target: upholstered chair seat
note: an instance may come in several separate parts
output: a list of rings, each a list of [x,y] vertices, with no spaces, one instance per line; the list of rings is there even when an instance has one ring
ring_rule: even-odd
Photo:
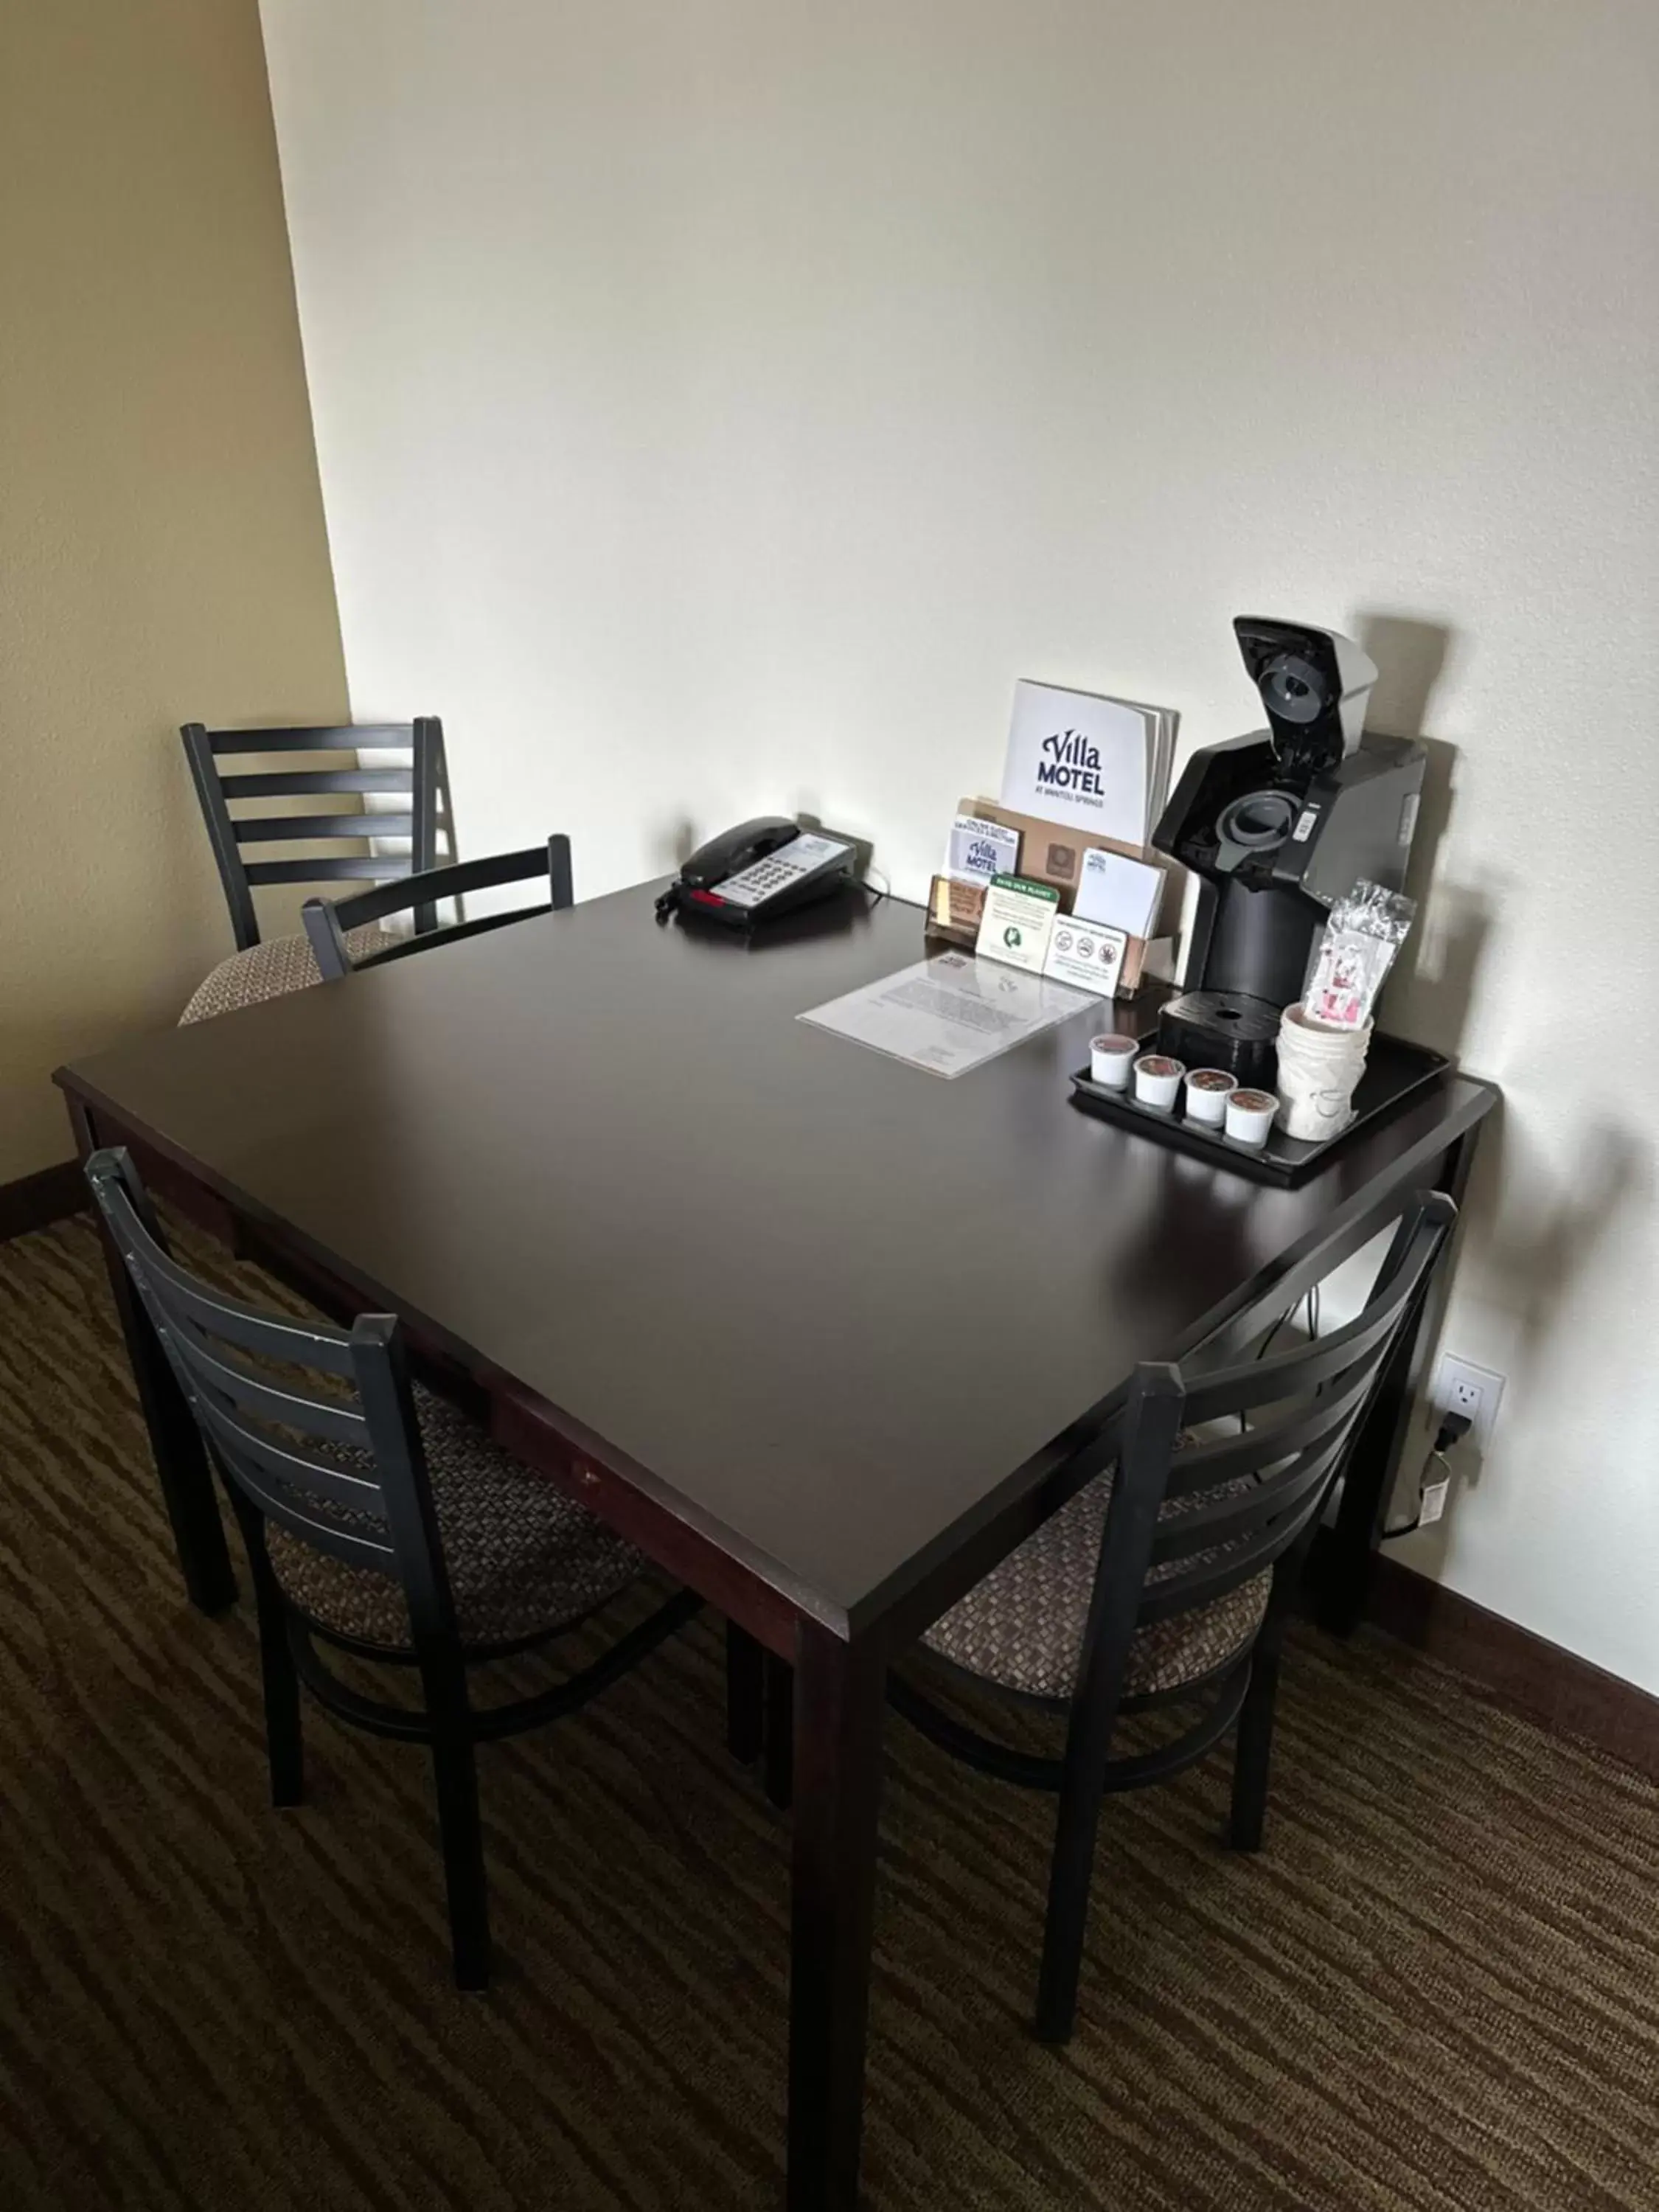
[[[1079,1656],[1115,1473],[1109,1468],[1048,1521],[927,1631],[922,1642],[931,1650],[962,1669],[1014,1692],[1045,1699],[1069,1700],[1076,1691]],[[1270,1595],[1272,1572],[1265,1570],[1212,1602],[1139,1626],[1130,1645],[1123,1694],[1128,1698],[1164,1692],[1208,1676],[1244,1654],[1260,1629]],[[1164,1503],[1164,1517],[1253,1486],[1250,1479]],[[1152,1568],[1146,1585],[1152,1591],[1162,1576],[1194,1565],[1194,1554]]]
[[[641,1554],[546,1478],[511,1457],[455,1408],[419,1385],[414,1393],[433,1498],[460,1634],[469,1646],[489,1647],[536,1639],[575,1625],[624,1589],[647,1565]],[[408,1650],[412,1639],[402,1583],[389,1576],[336,1559],[273,1521],[266,1529],[270,1559],[281,1589],[297,1610],[333,1634],[388,1649]],[[312,1447],[346,1468],[370,1469],[369,1455],[348,1445]],[[337,1508],[327,1517],[349,1528],[353,1515]]]
[[[303,933],[262,941],[229,955],[210,971],[192,995],[179,1018],[181,1026],[293,993],[319,982],[322,979],[308,938]],[[386,936],[376,925],[350,932],[354,957],[367,957],[386,945]]]

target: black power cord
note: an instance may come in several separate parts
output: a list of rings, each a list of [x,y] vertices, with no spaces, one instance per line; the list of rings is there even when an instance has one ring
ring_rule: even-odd
[[[1469,1432],[1472,1424],[1470,1417],[1449,1412],[1443,1413],[1433,1448],[1433,1455],[1441,1455]]]
[[[1267,1357],[1279,1333],[1293,1316],[1302,1312],[1305,1316],[1305,1332],[1310,1341],[1317,1340],[1320,1333],[1320,1286],[1315,1284],[1304,1296],[1279,1316],[1268,1329],[1255,1356],[1258,1361]],[[1249,1432],[1247,1417],[1242,1413],[1237,1416],[1241,1435]]]
[[[1442,1485],[1449,1480],[1450,1471],[1444,1455],[1470,1431],[1472,1424],[1469,1416],[1443,1410],[1430,1455],[1431,1465],[1437,1462],[1443,1470]],[[1418,1514],[1409,1522],[1382,1531],[1382,1540],[1390,1540],[1413,1532],[1423,1525],[1422,1498],[1433,1486],[1425,1481],[1419,1484],[1419,1504]],[[1438,1519],[1438,1510],[1432,1518]]]

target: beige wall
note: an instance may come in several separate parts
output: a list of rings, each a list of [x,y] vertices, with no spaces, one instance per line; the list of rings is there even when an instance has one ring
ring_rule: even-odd
[[[175,733],[178,722],[330,719],[344,714],[343,681],[255,0],[8,0],[0,17],[0,1181],[67,1157],[72,1149],[51,1068],[129,1030],[173,1019],[196,979],[229,947],[228,927]]]
[[[264,0],[273,92],[354,705],[365,715],[441,701],[465,847],[482,852],[556,823],[571,831],[584,896],[663,867],[685,830],[798,806],[869,836],[896,889],[921,889],[959,793],[994,781],[1016,677],[1110,689],[1178,707],[1187,743],[1226,737],[1260,720],[1228,627],[1239,611],[1289,614],[1366,634],[1382,667],[1375,725],[1437,740],[1419,884],[1426,908],[1394,1018],[1504,1087],[1473,1200],[1446,1344],[1510,1377],[1490,1460],[1412,1556],[1470,1596],[1659,1691],[1659,1403],[1653,1389],[1656,872],[1654,702],[1659,689],[1659,9],[1651,0],[1169,0],[562,1]]]

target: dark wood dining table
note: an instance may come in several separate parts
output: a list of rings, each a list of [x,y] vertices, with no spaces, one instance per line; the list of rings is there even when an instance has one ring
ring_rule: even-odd
[[[1066,1083],[1103,1016],[1097,1006],[950,1082],[799,1021],[799,1014],[923,956],[921,909],[859,893],[748,940],[655,921],[651,884],[530,920],[191,1027],[131,1041],[60,1071],[81,1150],[126,1142],[161,1186],[337,1308],[402,1315],[417,1352],[466,1392],[502,1443],[563,1486],[793,1668],[794,1747],[787,2203],[793,2212],[840,2212],[856,2204],[886,1674],[895,1656],[1099,1468],[1134,1364],[1243,1344],[1382,1226],[1413,1188],[1462,1189],[1492,1087],[1454,1074],[1296,1189],[1267,1188],[1073,1109]],[[189,1594],[212,1610],[235,1590],[208,1466],[173,1376],[118,1269],[113,1279]],[[1431,1306],[1397,1346],[1348,1466],[1339,1516],[1313,1562],[1319,1612],[1338,1631],[1356,1621],[1409,1414],[1413,1371],[1437,1322]]]

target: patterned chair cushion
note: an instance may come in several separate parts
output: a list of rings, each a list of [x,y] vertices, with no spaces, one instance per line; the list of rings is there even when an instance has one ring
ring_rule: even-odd
[[[1115,1468],[1098,1476],[936,1622],[922,1638],[927,1646],[967,1671],[1002,1686],[1041,1698],[1060,1700],[1072,1697]],[[1137,1696],[1175,1689],[1219,1668],[1248,1648],[1261,1625],[1271,1589],[1272,1570],[1266,1570],[1212,1602],[1141,1626],[1131,1644],[1124,1695]],[[1156,1563],[1149,1571],[1148,1585],[1228,1548],[1221,1545],[1212,1552]],[[1212,1490],[1165,1501],[1164,1516],[1185,1511],[1218,1494]],[[1233,1493],[1253,1486],[1254,1477],[1218,1486]]]
[[[308,939],[303,933],[267,940],[237,951],[218,963],[200,983],[179,1019],[181,1026],[287,994],[321,981]],[[376,923],[346,933],[346,945],[354,959],[367,957],[385,946],[388,937]]]
[[[461,1635],[470,1645],[502,1644],[573,1626],[625,1587],[646,1564],[639,1553],[555,1486],[508,1455],[447,1402],[417,1385],[415,1393],[437,1516]],[[265,1524],[270,1558],[279,1584],[292,1602],[325,1629],[390,1648],[408,1649],[411,1638],[403,1589],[394,1577],[337,1560],[270,1521]],[[307,1448],[356,1469],[368,1469],[368,1455],[349,1447],[313,1443]],[[355,1516],[330,1505],[329,1516],[349,1527]]]

